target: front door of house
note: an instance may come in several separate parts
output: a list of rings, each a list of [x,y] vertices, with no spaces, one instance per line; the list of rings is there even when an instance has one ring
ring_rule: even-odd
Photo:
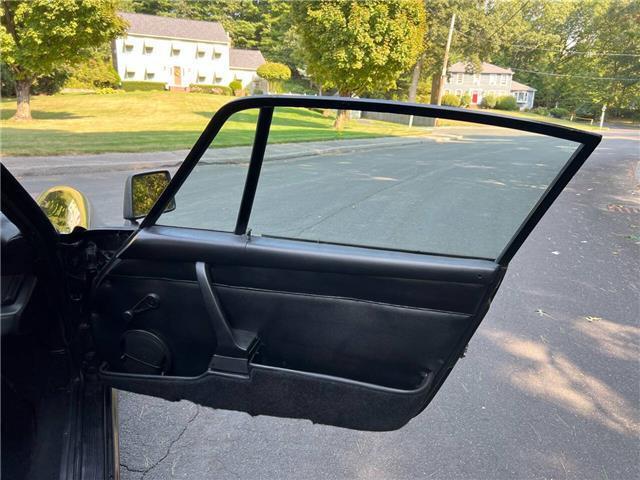
[[[174,66],[173,69],[174,85],[179,86],[181,85],[181,67],[177,66]]]
[[[478,102],[478,93],[477,91],[473,91],[472,96],[472,102],[473,104],[477,104]]]

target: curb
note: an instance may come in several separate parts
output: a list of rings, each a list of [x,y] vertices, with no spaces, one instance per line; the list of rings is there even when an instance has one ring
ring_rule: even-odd
[[[97,164],[92,163],[83,165],[73,164],[56,165],[47,166],[43,169],[42,165],[33,166],[14,164],[8,167],[13,175],[19,177],[31,177],[70,174],[96,173],[165,168],[176,168],[180,166],[184,158],[181,151],[167,153],[175,153],[180,159],[169,159],[153,161],[137,160]],[[388,148],[394,146],[404,146],[422,143],[426,140],[443,141],[442,138],[431,136],[408,138],[404,141],[397,141],[370,143],[357,145],[310,149],[309,151],[294,152],[265,156],[264,162],[299,158],[305,158],[333,154],[338,154],[382,148]],[[221,159],[211,159],[201,158],[199,164],[206,165],[220,165],[246,163],[250,160],[247,155],[232,157]],[[28,160],[20,160],[20,162],[28,162]]]

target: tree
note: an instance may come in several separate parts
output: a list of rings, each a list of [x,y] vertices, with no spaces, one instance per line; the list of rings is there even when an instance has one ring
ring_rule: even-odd
[[[317,84],[334,86],[341,96],[361,95],[369,91],[395,88],[397,78],[414,64],[420,52],[425,28],[425,14],[421,0],[371,0],[367,2],[332,0],[315,0],[302,2],[294,2],[291,6],[294,22],[304,48],[307,70]],[[334,126],[341,129],[346,119],[347,111],[339,111]]]
[[[281,82],[291,78],[291,70],[286,64],[271,62],[266,62],[257,69],[258,76],[268,81],[270,92],[278,92],[281,88]]]
[[[0,51],[4,62],[12,72],[15,79],[17,102],[17,109],[14,118],[18,120],[31,120],[30,101],[31,86],[38,78],[52,73],[64,66],[72,65],[89,56],[92,48],[109,41],[125,32],[125,22],[117,16],[115,0],[5,0],[1,4]]]

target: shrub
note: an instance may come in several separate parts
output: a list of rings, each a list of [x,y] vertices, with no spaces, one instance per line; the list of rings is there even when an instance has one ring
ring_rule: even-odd
[[[253,94],[256,95],[262,95],[264,93],[263,90],[256,88],[253,90]]]
[[[119,75],[112,65],[108,58],[89,58],[88,60],[70,70],[70,76],[64,84],[65,88],[80,89],[106,88],[107,87],[115,88],[119,86],[121,82]]]
[[[454,94],[448,93],[444,95],[443,96],[441,100],[441,104],[447,106],[451,106],[456,107],[460,106],[460,101],[461,103],[460,97]]]
[[[495,108],[500,110],[513,111],[518,110],[517,103],[515,97],[509,95],[505,95],[507,96],[502,96],[497,99],[496,103]]]
[[[589,103],[585,103],[578,106],[575,111],[575,114],[580,117],[596,118],[599,114],[601,110],[597,105]]]
[[[496,107],[497,99],[494,94],[488,94],[484,95],[481,101],[480,106],[483,108],[487,108],[491,109]]]
[[[119,89],[115,89],[110,87],[105,87],[103,88],[99,88],[95,90],[96,95],[97,94],[113,94],[124,93],[124,91]]]
[[[460,106],[465,107],[466,107],[470,106],[471,102],[471,95],[467,92],[460,97]]]
[[[130,92],[131,91],[152,91],[165,90],[165,82],[134,81],[123,81],[122,86],[123,90]]]
[[[269,85],[269,90],[275,93],[281,92],[282,88],[282,82],[291,79],[291,70],[287,65],[275,62],[266,62],[257,68],[257,75],[267,81]]]
[[[534,113],[545,116],[548,116],[549,114],[549,109],[545,107],[540,106],[532,109],[531,112]]]
[[[234,95],[239,95],[241,92],[243,88],[241,80],[235,79],[229,83],[229,86],[232,91]]]
[[[195,93],[206,93],[218,95],[226,95],[230,96],[234,94],[233,93],[230,87],[225,86],[221,85],[199,84],[191,84],[189,87],[189,91]]]
[[[555,107],[557,108],[553,108],[549,111],[549,115],[555,118],[567,118],[570,114],[569,110],[565,108],[559,107]]]

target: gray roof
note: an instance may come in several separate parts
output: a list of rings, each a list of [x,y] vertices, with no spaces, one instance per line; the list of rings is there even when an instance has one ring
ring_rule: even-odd
[[[486,62],[482,62],[481,66],[480,73],[487,74],[513,74],[512,70],[508,68],[503,68]],[[457,62],[453,64],[448,69],[450,73],[463,73],[467,72],[467,62]]]
[[[511,85],[511,91],[536,91],[536,89],[534,88],[518,82],[514,80],[512,80]]]
[[[223,27],[220,23],[158,16],[144,14],[120,12],[119,15],[129,23],[128,33],[140,35],[164,37],[210,42],[220,42],[229,43],[229,38]]]
[[[236,49],[232,48],[229,55],[230,57],[229,62],[230,68],[248,69],[255,70],[260,66],[266,62],[260,50],[256,50]]]

